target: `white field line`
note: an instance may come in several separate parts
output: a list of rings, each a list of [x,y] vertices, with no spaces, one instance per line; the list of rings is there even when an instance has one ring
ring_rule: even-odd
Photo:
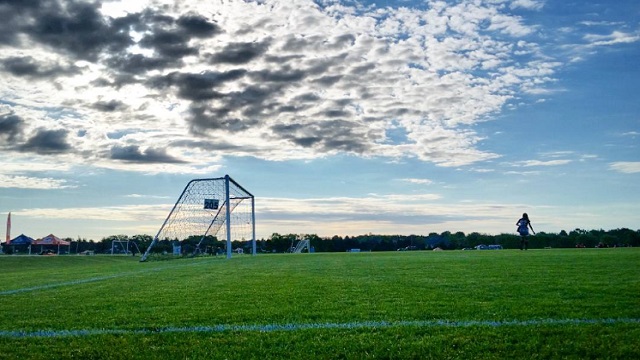
[[[149,329],[145,328],[139,329],[91,329],[23,331],[15,330],[0,330],[0,337],[9,338],[56,338],[79,337],[106,335],[147,335],[173,333],[212,333],[235,332],[257,332],[266,333],[280,331],[320,330],[343,329],[368,329],[413,327],[422,328],[451,328],[484,327],[496,328],[500,327],[529,326],[599,325],[606,324],[640,324],[640,319],[630,318],[612,318],[610,319],[547,319],[525,320],[481,321],[483,320],[459,321],[439,320],[427,321],[374,321],[339,323],[306,323],[238,325],[223,325],[180,327],[169,327]]]

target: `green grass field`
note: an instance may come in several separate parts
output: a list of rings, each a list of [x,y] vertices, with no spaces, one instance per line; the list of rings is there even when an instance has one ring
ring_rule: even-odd
[[[640,358],[640,248],[598,249],[415,252],[247,255],[228,260],[214,257],[138,263],[136,258],[101,256],[0,256],[0,359],[52,358],[103,359],[109,358],[218,359],[310,358],[329,359],[393,358],[398,359],[457,358],[461,359],[550,358],[586,359],[593,358],[625,359]]]

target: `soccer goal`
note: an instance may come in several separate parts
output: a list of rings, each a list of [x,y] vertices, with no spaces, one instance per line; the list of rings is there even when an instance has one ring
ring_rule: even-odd
[[[194,238],[197,242],[188,254],[192,255],[203,253],[206,247],[202,243],[207,239],[215,238],[220,241],[226,241],[226,257],[231,258],[232,250],[232,241],[251,242],[252,255],[256,255],[255,220],[255,197],[227,174],[223,178],[193,179],[188,183],[140,261],[146,261],[150,254],[156,252],[162,252],[163,246],[158,246],[162,242],[168,243],[183,242]],[[181,251],[186,252],[184,245]]]
[[[295,248],[294,248],[292,252],[295,253],[302,253],[305,249],[309,252],[311,252],[310,244],[310,240],[306,239],[301,239],[297,244]]]
[[[111,247],[111,255],[122,254],[131,255],[135,256],[137,252],[140,253],[139,248],[135,242],[128,239],[126,240],[116,239],[118,240],[112,240]]]

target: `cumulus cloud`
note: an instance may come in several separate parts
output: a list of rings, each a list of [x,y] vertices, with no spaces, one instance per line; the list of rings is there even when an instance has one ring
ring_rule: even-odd
[[[127,146],[114,146],[111,150],[111,159],[129,162],[144,163],[181,163],[185,161],[176,158],[166,153],[166,150],[161,148],[149,148],[142,150],[138,145],[129,145]]]
[[[35,153],[47,155],[63,153],[67,152],[71,150],[71,145],[67,142],[68,130],[64,129],[40,129],[23,144],[19,147],[20,151],[27,152],[35,152]]]
[[[188,172],[218,166],[223,156],[249,156],[269,160],[310,159],[344,153],[364,157],[413,158],[443,166],[463,166],[501,156],[481,148],[482,137],[475,132],[474,125],[500,112],[507,102],[521,94],[541,91],[561,63],[545,60],[535,42],[535,27],[510,11],[514,9],[539,10],[545,2],[532,0],[441,3],[432,0],[417,8],[366,7],[350,2],[317,2],[309,0],[228,1],[220,2],[113,1],[105,2],[36,0],[0,3],[0,13],[6,21],[0,24],[0,80],[0,94],[14,102],[3,104],[10,114],[0,116],[0,146],[9,151],[36,154],[53,158],[63,155],[100,167],[147,171],[150,164],[166,164],[165,171]],[[591,39],[595,44],[624,38],[618,33],[611,38]],[[403,133],[401,141],[391,135]],[[204,155],[216,150],[216,157]]]
[[[511,3],[510,7],[513,9],[521,8],[531,10],[541,10],[544,6],[544,1],[538,0],[515,0]]]
[[[0,115],[0,140],[4,140],[5,142],[10,143],[16,140],[22,133],[24,126],[24,120],[20,117],[11,113],[9,114]]]

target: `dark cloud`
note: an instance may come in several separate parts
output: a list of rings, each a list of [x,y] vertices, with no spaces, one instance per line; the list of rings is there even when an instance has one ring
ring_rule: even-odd
[[[55,51],[67,54],[73,58],[94,61],[105,61],[107,65],[117,71],[139,74],[146,71],[181,66],[183,57],[198,54],[199,49],[189,43],[192,38],[212,37],[223,31],[219,26],[201,15],[192,13],[176,18],[148,9],[141,13],[131,14],[117,18],[104,17],[100,12],[101,1],[91,2],[76,0],[24,0],[16,1],[0,0],[0,44],[18,46],[22,35],[27,38],[48,46]],[[9,71],[23,75],[40,76],[52,75],[32,61],[17,63],[14,58]],[[131,32],[143,33],[144,37],[138,43],[141,47],[154,50],[154,55],[149,57],[127,53],[126,49],[134,44]],[[63,69],[48,69],[50,73]]]
[[[0,115],[0,139],[4,138],[7,142],[11,143],[20,138],[22,134],[24,127],[24,121],[21,117],[11,113],[12,114],[8,114]]]
[[[305,55],[286,55],[288,56],[265,55],[264,57],[264,61],[271,63],[281,64],[286,63],[292,60],[296,60],[303,59]]]
[[[210,37],[222,32],[221,28],[216,24],[197,14],[187,14],[176,19],[170,16],[147,11],[141,15],[141,22],[145,23],[149,31],[138,43],[141,47],[155,50],[155,56],[150,58],[140,56],[134,57],[130,54],[127,61],[112,60],[111,62],[129,69],[148,70],[164,68],[170,65],[176,66],[182,64],[181,59],[186,56],[198,55],[199,51],[197,47],[190,45],[190,39],[196,38]]]
[[[151,88],[162,89],[172,87],[177,87],[179,97],[193,101],[202,101],[221,98],[225,96],[214,89],[227,82],[236,80],[241,78],[246,74],[246,70],[237,69],[224,72],[219,72],[211,71],[200,73],[183,73],[175,72],[165,75],[151,78],[147,83]]]
[[[320,96],[314,93],[307,93],[295,97],[293,100],[295,101],[293,102],[305,102],[303,103],[312,102],[317,102],[321,100]]]
[[[276,83],[272,84],[250,85],[239,91],[224,93],[215,92],[216,99],[220,101],[193,103],[190,109],[190,115],[187,119],[191,126],[191,131],[195,133],[202,133],[209,129],[216,130],[224,129],[232,132],[243,131],[258,123],[256,119],[265,118],[283,105],[273,99],[278,98],[286,87],[281,84]],[[199,89],[196,87],[190,87],[192,92]],[[194,99],[193,93],[189,98]]]
[[[64,129],[55,130],[39,129],[35,135],[30,138],[23,145],[19,146],[19,150],[23,152],[34,152],[39,154],[48,155],[64,153],[71,151],[71,147],[67,141],[67,138],[69,131]]]
[[[259,150],[250,146],[239,146],[228,142],[223,139],[216,138],[207,141],[201,140],[184,140],[174,141],[170,143],[170,147],[182,147],[190,149],[199,149],[207,151],[240,151],[249,153]]]
[[[285,106],[281,106],[278,108],[278,112],[285,113],[289,112],[290,113],[296,112],[300,110],[300,108],[294,105],[283,105]]]
[[[111,68],[118,71],[130,74],[139,74],[154,70],[159,70],[171,67],[180,67],[183,63],[181,57],[149,57],[139,54],[121,54],[123,55],[113,57],[107,60],[106,64]]]
[[[112,87],[118,89],[126,85],[138,83],[140,82],[133,74],[129,73],[120,73],[114,75],[113,79],[109,79],[102,77],[98,78],[95,80],[90,82],[90,85],[97,87]]]
[[[99,101],[93,104],[92,107],[97,110],[104,112],[113,112],[113,111],[126,109],[127,107],[123,102],[115,100],[112,100],[107,102],[103,101]]]
[[[279,70],[263,70],[251,72],[250,75],[251,78],[258,82],[298,82],[302,80],[306,77],[306,73],[301,70],[294,70],[287,67]]]
[[[143,151],[141,151],[140,147],[136,145],[131,145],[127,146],[112,146],[110,158],[113,160],[118,160],[135,163],[168,163],[172,164],[179,163],[185,163],[185,161],[176,158],[166,153],[166,149],[148,148]]]
[[[249,119],[242,119],[235,117],[229,116],[231,109],[226,107],[222,108],[213,108],[208,106],[198,105],[193,105],[190,109],[190,115],[188,119],[190,123],[190,128],[193,133],[201,133],[207,130],[222,130],[234,133],[245,131],[257,124],[257,120]]]
[[[128,32],[131,30],[138,32],[142,32],[148,30],[148,23],[151,21],[147,21],[147,17],[152,17],[154,13],[148,9],[141,13],[130,13],[123,17],[115,18],[110,19],[110,23],[113,28],[121,32]]]
[[[275,108],[281,105],[270,99],[277,99],[285,87],[279,84],[273,84],[269,85],[255,85],[249,86],[241,91],[227,93],[224,99],[226,108],[234,110],[240,110],[246,116],[254,116]]]
[[[303,124],[279,124],[271,127],[272,132],[276,137],[286,139],[299,146],[316,149],[323,152],[342,151],[360,154],[367,152],[373,139],[369,139],[375,136],[365,128],[353,122],[342,120],[332,120],[328,121],[314,121]]]
[[[156,31],[143,37],[138,44],[142,47],[154,49],[161,56],[172,58],[181,58],[185,56],[198,54],[198,49],[189,45],[190,36],[180,31],[176,31],[156,30]]]
[[[112,22],[116,28],[130,28],[140,32],[144,31],[145,35],[137,45],[155,51],[153,56],[126,53],[116,54],[108,59],[106,63],[113,69],[133,74],[137,74],[173,67],[180,67],[184,64],[182,59],[186,56],[198,55],[199,51],[197,47],[190,45],[190,40],[195,37],[199,38],[213,36],[223,31],[218,26],[200,15],[188,14],[177,19],[147,9],[143,13],[117,19]]]
[[[177,23],[189,36],[196,37],[210,37],[222,32],[222,29],[216,24],[209,21],[205,18],[199,15],[195,14],[190,14],[179,17]]]
[[[78,58],[90,60],[97,60],[98,56],[102,51],[113,52],[120,52],[134,43],[128,32],[114,26],[105,18],[99,12],[100,3],[95,3],[68,1],[58,4],[53,1],[49,1],[43,6],[33,10],[31,14],[31,19],[23,29],[23,32],[37,41],[47,45],[54,49],[64,50]]]
[[[11,57],[0,60],[0,67],[15,76],[35,78],[54,77],[62,75],[67,75],[79,73],[80,69],[74,66],[66,67],[66,68],[56,64],[54,65],[47,65],[36,62],[34,58],[29,56],[23,57]]]
[[[323,112],[322,113],[323,116],[330,118],[346,118],[351,116],[351,113],[345,110],[341,109],[333,109],[331,110],[327,110]]]
[[[213,64],[221,63],[241,65],[239,64],[245,64],[257,58],[262,55],[268,50],[270,43],[268,40],[261,42],[239,43],[230,43],[219,53],[213,54],[209,56],[209,62]]]
[[[351,70],[351,74],[356,75],[362,75],[376,68],[375,64],[371,63],[369,63],[367,64],[355,67]]]
[[[0,8],[6,7],[11,7],[17,11],[27,9],[40,7],[44,0],[18,0],[20,1],[12,0],[0,0]]]
[[[41,0],[0,0],[0,44],[13,45],[17,45],[19,42],[19,35],[21,29],[29,18],[28,13],[41,7]]]
[[[331,86],[338,82],[342,77],[342,75],[335,75],[333,76],[325,76],[315,79],[310,82],[314,83],[318,83],[327,87]]]

